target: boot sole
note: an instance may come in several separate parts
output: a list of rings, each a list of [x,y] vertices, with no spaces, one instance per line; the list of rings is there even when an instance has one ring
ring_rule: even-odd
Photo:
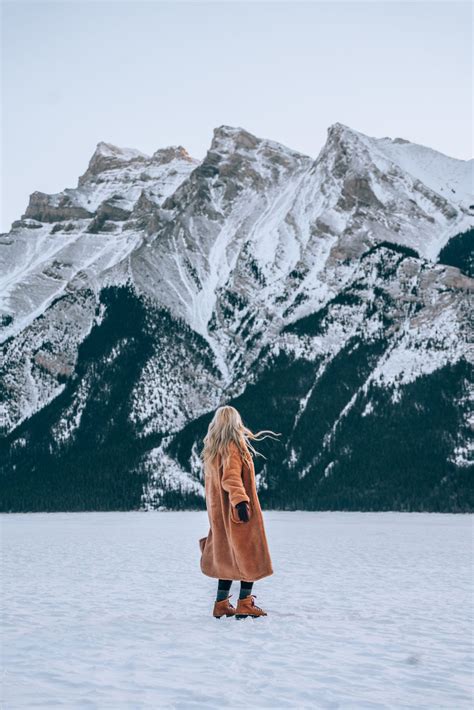
[[[265,615],[261,615],[241,614],[237,614],[236,613],[235,618],[240,620],[241,619],[248,618],[256,619],[262,616],[266,616]]]

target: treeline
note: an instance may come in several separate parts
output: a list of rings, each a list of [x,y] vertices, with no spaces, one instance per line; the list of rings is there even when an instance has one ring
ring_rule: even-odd
[[[438,258],[440,263],[454,266],[458,268],[469,277],[474,278],[474,228],[453,237],[449,241],[441,251]]]

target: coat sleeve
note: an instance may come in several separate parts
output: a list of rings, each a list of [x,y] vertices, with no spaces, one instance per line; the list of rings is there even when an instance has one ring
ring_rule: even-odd
[[[238,450],[236,445],[231,445],[230,455],[228,465],[224,466],[221,481],[222,487],[228,492],[231,505],[234,506],[243,501],[249,502],[250,499],[245,490],[242,478],[242,458]]]

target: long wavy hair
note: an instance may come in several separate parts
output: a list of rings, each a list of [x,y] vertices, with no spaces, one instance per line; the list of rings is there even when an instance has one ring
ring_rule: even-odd
[[[212,420],[209,425],[207,433],[204,439],[204,445],[201,455],[205,467],[210,463],[220,454],[224,463],[228,462],[231,441],[236,444],[243,458],[247,459],[252,456],[264,456],[253,447],[251,441],[260,441],[266,438],[273,438],[281,435],[270,430],[262,430],[255,433],[245,426],[238,410],[229,405],[217,408]]]

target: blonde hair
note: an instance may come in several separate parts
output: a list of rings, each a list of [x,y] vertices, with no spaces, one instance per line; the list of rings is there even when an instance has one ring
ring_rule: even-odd
[[[207,433],[204,439],[204,445],[201,456],[205,466],[214,460],[219,453],[225,463],[229,459],[231,441],[236,444],[243,458],[255,455],[264,456],[253,447],[251,441],[259,441],[281,435],[269,430],[262,430],[256,433],[252,432],[249,428],[244,425],[240,414],[234,407],[228,405],[217,408],[212,420],[209,425]]]

